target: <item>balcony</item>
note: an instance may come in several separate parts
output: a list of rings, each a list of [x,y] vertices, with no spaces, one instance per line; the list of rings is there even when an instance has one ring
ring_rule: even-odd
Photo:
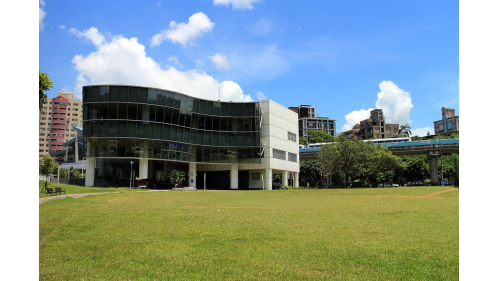
[[[54,129],[65,129],[65,125],[55,125],[53,124],[51,128]]]
[[[65,109],[53,109],[53,113],[61,113],[66,114],[67,110]]]
[[[66,118],[66,114],[53,114],[52,117],[55,118]]]
[[[49,133],[54,134],[63,134],[64,136],[65,132],[64,130],[51,130],[51,132]]]
[[[61,147],[57,146],[50,146],[49,150],[50,148],[50,150],[59,151],[60,150],[64,150],[64,147],[60,146]]]
[[[64,136],[60,136],[54,135],[56,136],[53,135],[49,137],[52,139],[52,138],[57,139],[64,139]]]
[[[52,141],[51,139],[50,144],[51,145],[57,145],[61,144],[61,146],[64,142],[64,140],[58,141]]]

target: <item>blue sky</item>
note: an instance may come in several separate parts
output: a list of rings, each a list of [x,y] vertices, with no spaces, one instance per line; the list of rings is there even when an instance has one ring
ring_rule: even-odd
[[[141,85],[169,89],[204,98],[217,99],[219,82],[223,100],[254,100],[269,98],[287,107],[308,104],[314,105],[320,114],[337,120],[337,132],[348,128],[366,117],[370,108],[382,108],[389,123],[410,123],[414,134],[433,133],[433,121],[440,119],[441,106],[454,108],[459,116],[459,1],[312,1],[234,0],[152,1],[67,1],[45,0],[40,2],[39,41],[39,69],[48,74],[55,85],[48,97],[55,97],[58,91],[73,91],[79,97],[82,85],[108,83]]]

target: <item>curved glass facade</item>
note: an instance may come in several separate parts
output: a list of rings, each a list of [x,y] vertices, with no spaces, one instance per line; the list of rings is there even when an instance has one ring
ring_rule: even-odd
[[[260,124],[261,114],[258,102],[236,103],[205,100],[170,91],[150,88],[127,86],[100,86],[83,86],[83,124],[85,157],[124,158],[144,158],[206,163],[225,163],[229,164],[246,163],[261,163],[260,150]]]

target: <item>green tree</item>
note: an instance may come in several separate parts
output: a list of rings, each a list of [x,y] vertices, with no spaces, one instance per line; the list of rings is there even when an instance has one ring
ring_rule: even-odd
[[[68,173],[67,169],[59,169],[59,172],[58,177],[61,178],[68,178]]]
[[[320,150],[317,152],[316,156],[318,159],[319,169],[319,173],[323,183],[323,187],[327,187],[326,181],[328,177],[334,173],[336,169],[335,155],[336,151],[336,147],[332,143],[327,145],[322,145]]]
[[[307,139],[302,137],[299,137],[299,144],[302,145],[307,146]]]
[[[300,175],[299,179],[300,185],[306,187],[308,182],[311,186],[315,186],[315,183],[321,181],[320,167],[319,162],[318,160],[309,160],[307,161],[301,161],[300,164]]]
[[[39,110],[41,113],[44,104],[47,103],[47,96],[46,92],[51,88],[53,87],[53,83],[52,82],[46,73],[39,71]]]
[[[333,136],[324,131],[320,131],[312,130],[313,131],[308,131],[308,136],[310,137],[311,143],[323,143],[334,142],[335,140]]]
[[[412,133],[411,132],[411,128],[409,124],[407,123],[408,124],[400,125],[400,130],[399,128],[398,134],[402,132],[404,132],[404,134],[406,137],[410,137]]]
[[[169,173],[166,178],[167,178],[167,182],[173,185],[177,184],[179,181],[179,172],[175,170]]]
[[[54,158],[48,155],[43,155],[43,156],[39,161],[39,173],[40,175],[44,175],[47,179],[49,175],[49,174],[53,173],[58,167],[58,164],[54,162]]]

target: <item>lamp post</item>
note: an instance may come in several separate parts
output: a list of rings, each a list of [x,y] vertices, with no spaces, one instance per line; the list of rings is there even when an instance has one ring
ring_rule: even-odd
[[[130,188],[129,189],[133,188],[132,187],[132,172],[133,168],[132,167],[133,167],[133,163],[135,162],[131,161],[130,163],[131,165],[131,169],[130,180]]]

